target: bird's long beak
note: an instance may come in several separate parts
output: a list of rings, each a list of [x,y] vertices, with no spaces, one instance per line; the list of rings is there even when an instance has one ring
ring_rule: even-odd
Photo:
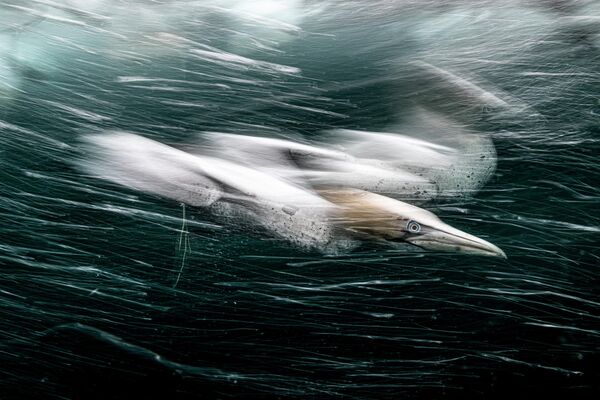
[[[440,221],[434,226],[430,226],[427,232],[411,237],[407,237],[405,240],[410,243],[428,250],[443,251],[448,251],[467,254],[472,254],[486,256],[492,256],[506,258],[506,254],[498,247],[493,244],[482,239],[459,230]]]

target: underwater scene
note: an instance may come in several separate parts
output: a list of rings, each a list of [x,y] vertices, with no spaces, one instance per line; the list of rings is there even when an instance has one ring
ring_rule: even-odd
[[[0,2],[0,399],[395,399],[598,398],[600,385],[600,1],[590,0],[8,0]]]

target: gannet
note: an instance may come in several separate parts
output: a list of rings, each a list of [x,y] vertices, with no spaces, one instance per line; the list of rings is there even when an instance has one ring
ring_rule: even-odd
[[[217,213],[245,219],[262,226],[273,234],[301,246],[328,252],[351,247],[351,243],[367,240],[381,241],[391,244],[402,242],[430,250],[505,257],[504,252],[491,243],[447,225],[431,212],[399,200],[362,190],[337,184],[327,185],[321,179],[317,186],[304,179],[300,168],[287,166],[296,173],[273,173],[275,164],[282,170],[284,166],[273,160],[261,168],[246,161],[246,166],[231,155],[220,157],[218,148],[207,154],[193,154],[135,134],[117,131],[87,136],[89,158],[78,163],[89,174],[135,189],[195,206],[207,207]],[[312,149],[304,145],[266,139],[253,141],[281,147],[293,147],[299,152]],[[333,156],[343,158],[343,154],[334,152]],[[322,150],[320,154],[328,154],[328,150]]]

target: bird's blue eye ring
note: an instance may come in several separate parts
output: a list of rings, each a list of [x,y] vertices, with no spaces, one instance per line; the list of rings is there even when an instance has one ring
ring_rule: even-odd
[[[409,221],[407,225],[407,228],[408,232],[412,233],[416,233],[420,232],[421,228],[421,227],[417,222],[413,221]]]

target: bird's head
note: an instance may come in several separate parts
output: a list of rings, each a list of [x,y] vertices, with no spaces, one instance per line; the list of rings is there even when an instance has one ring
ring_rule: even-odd
[[[489,242],[475,236],[459,230],[443,222],[434,214],[426,210],[407,203],[369,192],[354,190],[320,192],[324,197],[340,207],[340,214],[335,221],[345,229],[360,235],[392,242],[402,242],[411,244],[428,250],[501,257],[506,258],[505,254],[500,248]]]
[[[423,210],[428,214],[424,219],[422,215],[416,215],[409,213],[398,217],[398,227],[401,233],[398,233],[397,239],[391,239],[408,243],[428,250],[453,252],[458,253],[500,257],[506,258],[505,253],[497,246],[487,241],[457,229],[443,222],[433,214]]]

